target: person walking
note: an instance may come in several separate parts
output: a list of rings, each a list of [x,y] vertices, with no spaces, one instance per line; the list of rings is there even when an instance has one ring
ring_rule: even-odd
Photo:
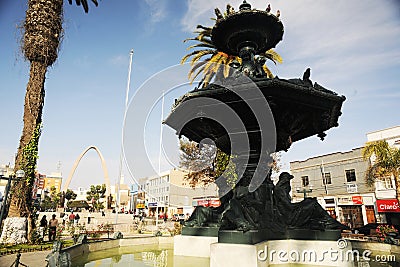
[[[75,215],[72,210],[71,213],[69,216],[69,224],[72,226],[74,223]]]
[[[39,229],[41,241],[43,242],[45,233],[46,231],[47,225],[48,221],[47,223],[46,215],[43,215],[42,219],[40,220]]]
[[[75,224],[76,226],[79,222],[80,217],[78,213],[75,215],[74,221],[75,219]]]
[[[66,212],[62,218],[63,219],[62,223],[65,227],[65,224],[68,220],[68,216]]]
[[[57,221],[56,216],[54,213],[52,216],[52,219],[49,220],[49,241],[54,241],[56,236],[56,232],[58,224],[58,219]]]

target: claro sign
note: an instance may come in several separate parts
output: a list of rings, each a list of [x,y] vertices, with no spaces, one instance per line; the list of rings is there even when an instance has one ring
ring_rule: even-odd
[[[399,203],[397,199],[391,199],[379,200],[378,198],[377,203],[377,208],[378,212],[400,212],[400,210]]]

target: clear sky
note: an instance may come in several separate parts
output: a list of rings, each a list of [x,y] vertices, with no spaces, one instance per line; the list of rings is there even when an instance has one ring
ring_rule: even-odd
[[[192,36],[197,24],[211,26],[215,6],[224,11],[227,1],[195,0],[178,1],[168,0],[118,1],[102,0],[97,8],[90,3],[89,15],[84,13],[82,7],[64,5],[64,36],[57,62],[48,71],[45,87],[46,93],[38,166],[40,172],[46,174],[56,171],[59,161],[63,177],[67,178],[76,159],[88,146],[94,145],[98,147],[106,160],[111,183],[115,183],[118,174],[130,50],[134,49],[129,99],[136,105],[141,99],[134,97],[144,82],[158,73],[169,73],[165,69],[178,64],[187,51],[183,40]],[[289,169],[289,161],[300,160],[326,153],[350,150],[365,143],[367,132],[400,125],[399,113],[400,93],[400,3],[394,0],[380,2],[364,0],[345,1],[311,0],[283,1],[271,0],[272,12],[280,11],[285,30],[283,41],[274,49],[285,59],[283,64],[269,67],[281,78],[300,78],[307,67],[312,69],[311,79],[347,98],[344,104],[338,127],[328,131],[326,139],[322,142],[316,137],[294,143],[282,159],[283,169]],[[1,105],[0,164],[13,163],[22,128],[22,116],[25,90],[28,79],[29,65],[23,58],[20,48],[20,26],[24,19],[27,1],[0,0],[0,93]],[[81,161],[71,183],[72,188],[103,182],[103,174],[99,158],[94,151],[89,151]],[[154,101],[155,108],[148,114],[134,114],[148,119],[144,130],[148,154],[157,172],[161,109],[161,101]],[[168,114],[174,98],[191,89],[191,86],[182,86],[165,98],[164,119]],[[136,178],[151,175],[154,171],[144,165],[131,171]],[[268,3],[260,0],[249,1],[254,8],[264,9]],[[133,179],[124,167],[122,171],[127,183]],[[162,159],[161,170],[170,168],[168,161]],[[164,125],[163,133],[173,135],[173,131]],[[236,0],[229,2],[237,9],[241,1]],[[176,142],[170,142],[163,147],[176,147]],[[159,79],[160,89],[165,81]],[[175,77],[163,76],[169,81]]]

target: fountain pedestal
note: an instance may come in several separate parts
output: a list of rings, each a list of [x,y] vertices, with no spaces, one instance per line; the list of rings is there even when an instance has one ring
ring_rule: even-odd
[[[181,256],[202,257],[209,258],[211,254],[210,250],[211,248],[211,244],[218,242],[218,237],[202,236],[179,235],[174,237],[174,255]]]
[[[285,266],[292,264],[307,266],[342,266],[349,267],[353,266],[353,254],[352,247],[350,243],[343,249],[339,248],[337,241],[322,241],[300,240],[274,240],[270,241],[265,241],[254,245],[240,244],[217,243],[211,244],[210,267],[222,267],[241,266],[250,267]]]

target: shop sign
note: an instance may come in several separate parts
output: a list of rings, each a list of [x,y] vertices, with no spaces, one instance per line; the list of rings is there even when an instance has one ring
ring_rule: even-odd
[[[338,197],[338,203],[339,205],[342,204],[352,205],[353,204],[352,199],[351,197]]]
[[[397,199],[378,199],[376,203],[378,212],[400,212],[400,210],[399,203]]]
[[[148,207],[157,207],[157,202],[149,202],[148,205]]]
[[[219,207],[220,205],[221,204],[219,199],[215,199],[208,201],[210,202],[209,206],[210,204],[210,207]]]
[[[358,205],[362,205],[363,203],[363,201],[362,196],[352,196],[352,200],[353,204]]]
[[[219,207],[220,205],[221,204],[219,199],[201,199],[196,201],[194,206],[198,206],[211,207]]]
[[[137,209],[144,209],[145,208],[145,204],[143,203],[138,203],[136,206]]]
[[[208,207],[209,205],[209,204],[208,200],[204,199],[205,200],[199,200],[197,201],[197,205],[200,206]]]

